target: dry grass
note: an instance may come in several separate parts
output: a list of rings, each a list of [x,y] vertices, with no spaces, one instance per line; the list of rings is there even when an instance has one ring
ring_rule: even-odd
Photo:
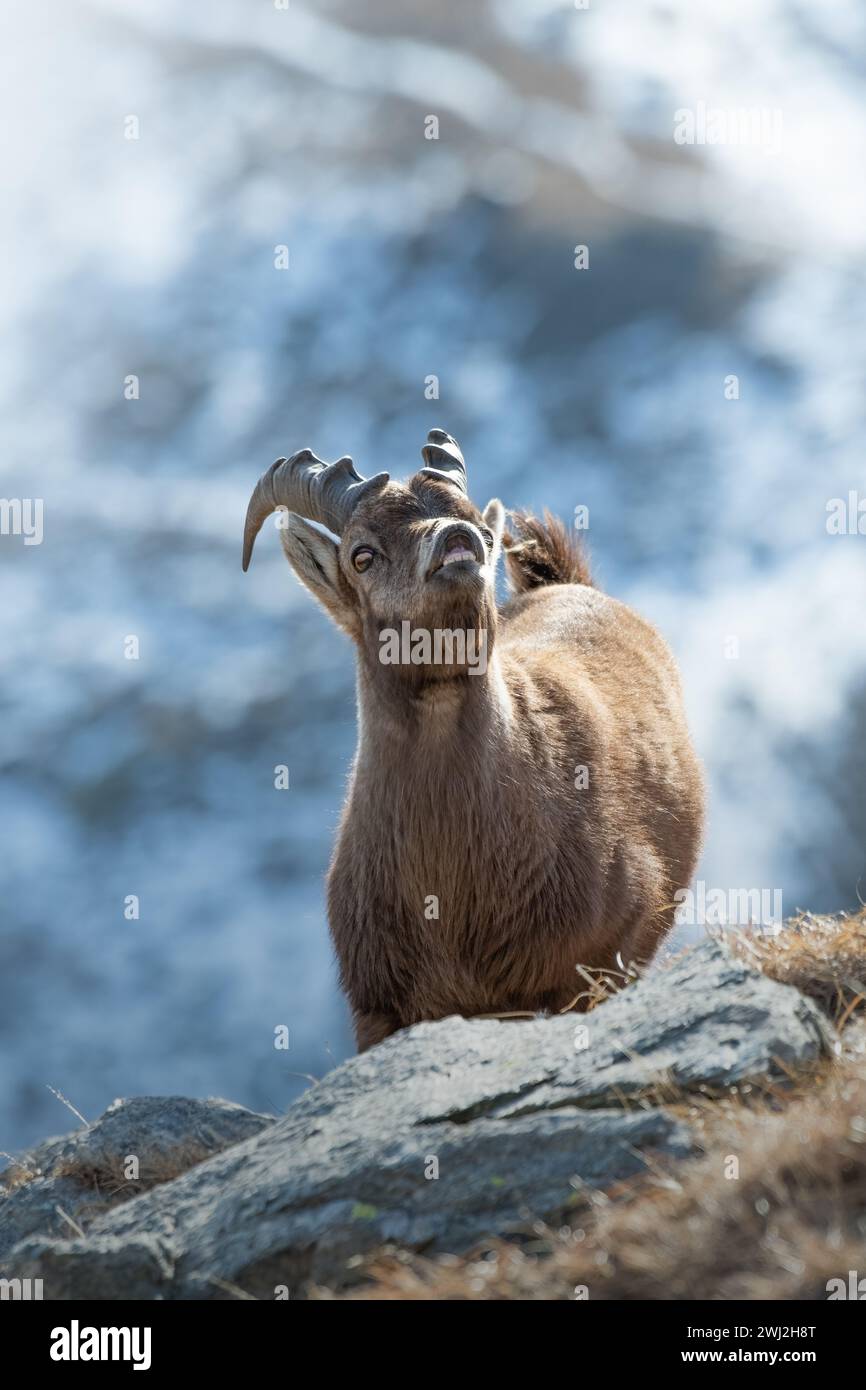
[[[104,1160],[83,1159],[74,1154],[67,1158],[61,1158],[43,1171],[31,1169],[9,1154],[11,1165],[0,1176],[0,1187],[9,1192],[25,1183],[40,1177],[51,1179],[69,1179],[84,1191],[101,1195],[110,1206],[114,1199],[125,1200],[173,1180],[214,1155],[214,1149],[210,1145],[189,1143],[177,1146],[163,1154],[148,1153],[146,1168],[137,1179],[126,1178],[124,1174],[125,1158],[106,1155]]]
[[[774,979],[793,986],[816,1001],[841,1027],[866,1000],[866,909],[857,914],[818,917],[805,913],[790,921],[778,935],[771,936],[752,930],[728,933],[726,939],[752,964]]]
[[[47,1174],[53,1178],[71,1178],[82,1188],[99,1193],[110,1201],[115,1198],[123,1200],[174,1180],[195,1166],[214,1156],[214,1149],[209,1145],[189,1143],[177,1146],[163,1154],[149,1153],[144,1171],[135,1179],[125,1178],[123,1170],[123,1160],[106,1157],[105,1162],[82,1161],[74,1156],[68,1159],[61,1159]]]

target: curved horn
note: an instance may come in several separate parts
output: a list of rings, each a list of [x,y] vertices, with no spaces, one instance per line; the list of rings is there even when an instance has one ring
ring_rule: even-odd
[[[465,462],[459,446],[451,436],[441,429],[431,429],[428,434],[427,442],[421,451],[426,467],[419,471],[424,475],[447,481],[457,486],[467,496],[468,489]]]
[[[288,458],[279,458],[260,479],[251,496],[245,521],[242,564],[244,572],[248,569],[256,536],[265,520],[278,507],[284,506],[289,510],[324,525],[336,534],[341,534],[351,514],[363,496],[387,483],[390,476],[384,472],[366,480],[355,469],[352,459],[347,456],[332,464],[320,460],[307,448]]]

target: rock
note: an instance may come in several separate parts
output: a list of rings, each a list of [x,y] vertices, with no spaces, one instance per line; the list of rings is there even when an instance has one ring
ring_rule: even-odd
[[[76,1224],[89,1224],[94,1215],[182,1174],[196,1164],[257,1133],[274,1122],[272,1117],[256,1114],[236,1104],[218,1099],[201,1100],[178,1097],[150,1097],[115,1101],[96,1122],[63,1137],[46,1140],[23,1155],[0,1176],[0,1216],[0,1260],[24,1235],[37,1234],[69,1238]],[[138,1177],[131,1181],[128,1159],[136,1158]]]
[[[587,1014],[518,1023],[454,1018],[416,1026],[338,1068],[299,1099],[277,1123],[261,1122],[257,1132],[178,1177],[90,1221],[85,1239],[55,1239],[47,1228],[9,1252],[6,1275],[43,1278],[45,1298],[89,1297],[212,1298],[244,1293],[270,1298],[279,1284],[298,1296],[309,1281],[338,1284],[351,1277],[348,1261],[387,1240],[432,1251],[462,1251],[481,1239],[512,1234],[538,1218],[557,1220],[589,1190],[609,1186],[659,1163],[670,1164],[693,1149],[688,1125],[664,1108],[673,1100],[767,1076],[780,1082],[832,1043],[819,1009],[797,992],[754,971],[720,943],[707,940]],[[161,1109],[179,1102],[147,1101],[152,1146],[164,1138]],[[184,1151],[183,1119],[175,1113],[174,1151]]]
[[[43,1298],[53,1300],[148,1300],[171,1296],[169,1286],[173,1271],[170,1255],[154,1237],[143,1235],[127,1239],[105,1236],[90,1240],[27,1240],[17,1245],[13,1257],[15,1276],[22,1279],[39,1278],[43,1280]]]

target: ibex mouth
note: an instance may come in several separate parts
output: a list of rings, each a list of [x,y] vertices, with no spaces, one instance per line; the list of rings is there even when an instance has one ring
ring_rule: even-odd
[[[438,552],[428,573],[428,578],[450,565],[467,562],[473,565],[480,565],[485,559],[482,542],[472,532],[460,530],[448,534],[441,549],[437,548]]]

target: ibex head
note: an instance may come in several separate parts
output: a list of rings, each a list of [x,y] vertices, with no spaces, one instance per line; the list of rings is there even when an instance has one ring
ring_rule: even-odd
[[[249,504],[244,537],[243,568],[247,569],[255,538],[266,517],[277,508],[288,512],[281,533],[284,550],[296,574],[332,616],[375,661],[381,647],[381,632],[400,628],[407,620],[415,630],[484,630],[492,641],[495,612],[494,578],[505,516],[500,501],[492,500],[483,513],[469,500],[465,464],[457,442],[442,430],[433,429],[422,451],[424,466],[406,483],[391,482],[386,472],[364,480],[348,456],[328,465],[307,450],[276,462],[257,484]],[[463,672],[460,661],[420,670],[417,663],[403,674],[414,680],[446,679]],[[340,538],[338,544],[308,522],[319,522]]]

